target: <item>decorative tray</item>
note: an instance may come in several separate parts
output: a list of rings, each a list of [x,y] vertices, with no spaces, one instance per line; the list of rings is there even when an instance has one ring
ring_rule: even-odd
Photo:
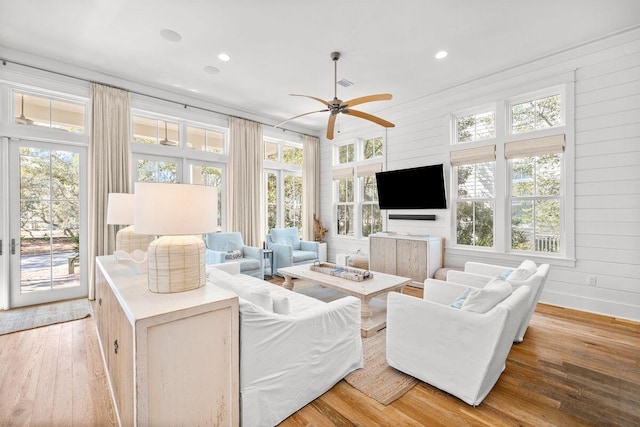
[[[314,271],[359,282],[368,279],[373,278],[373,275],[370,271],[362,269],[344,266],[325,262],[316,262],[310,266],[310,270]]]

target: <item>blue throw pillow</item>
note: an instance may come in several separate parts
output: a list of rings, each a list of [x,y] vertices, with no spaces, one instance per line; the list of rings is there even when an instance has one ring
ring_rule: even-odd
[[[506,280],[509,275],[514,271],[510,269],[509,269],[502,272],[498,275],[499,278],[503,280]]]
[[[470,288],[467,288],[458,296],[450,306],[454,308],[460,309],[462,305],[467,297],[470,291]]]

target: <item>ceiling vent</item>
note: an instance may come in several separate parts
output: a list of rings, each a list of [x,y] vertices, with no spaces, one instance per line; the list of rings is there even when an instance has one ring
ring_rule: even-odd
[[[354,83],[347,80],[343,78],[339,81],[337,81],[337,84],[342,86],[343,87],[348,87],[353,85]]]

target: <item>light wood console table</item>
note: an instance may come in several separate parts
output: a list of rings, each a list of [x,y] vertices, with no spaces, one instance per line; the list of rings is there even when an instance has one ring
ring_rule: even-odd
[[[127,266],[117,263],[111,255],[96,258],[96,317],[99,340],[113,398],[121,425],[196,425],[239,426],[239,320],[237,296],[220,288],[208,286],[180,293],[160,294],[148,291],[146,274],[136,274]]]

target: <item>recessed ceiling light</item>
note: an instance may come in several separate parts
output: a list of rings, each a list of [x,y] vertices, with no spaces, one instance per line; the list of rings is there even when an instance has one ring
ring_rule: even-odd
[[[177,42],[181,40],[182,38],[180,34],[172,30],[168,29],[162,29],[160,32],[161,37],[168,41]]]
[[[205,66],[203,69],[206,73],[213,74],[217,74],[221,71],[216,67],[212,66],[208,65],[209,66]]]
[[[445,58],[448,54],[448,52],[443,50],[439,50],[435,55],[436,60],[437,59],[441,59]]]
[[[221,61],[225,61],[225,62],[230,60],[231,59],[229,55],[227,53],[221,52],[218,56],[218,57]]]

